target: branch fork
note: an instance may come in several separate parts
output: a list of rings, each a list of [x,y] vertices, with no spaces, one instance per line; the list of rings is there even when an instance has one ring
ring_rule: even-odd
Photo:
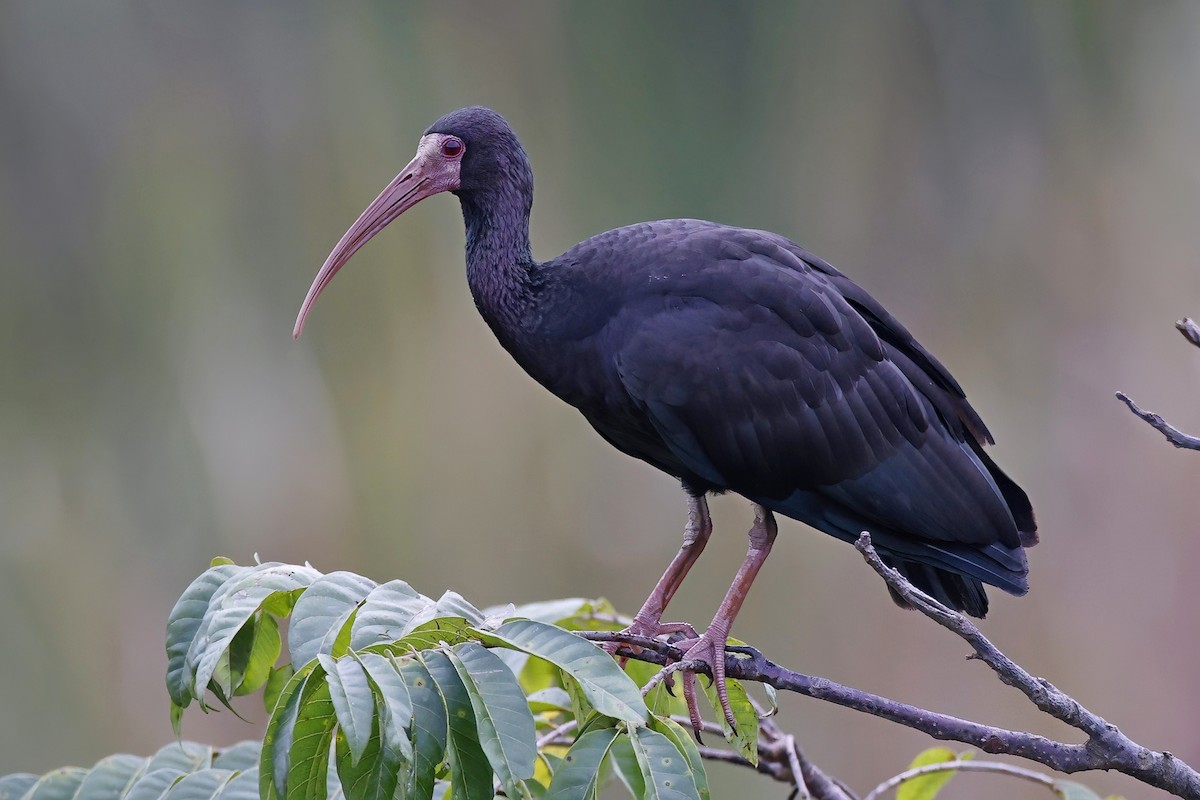
[[[1115,396],[1128,407],[1130,411],[1164,435],[1174,446],[1183,449],[1200,450],[1200,437],[1194,436],[1184,433],[1164,420],[1162,416],[1141,408],[1123,392],[1118,391]],[[1191,344],[1200,347],[1200,326],[1190,318],[1186,318],[1176,323],[1176,327]]]

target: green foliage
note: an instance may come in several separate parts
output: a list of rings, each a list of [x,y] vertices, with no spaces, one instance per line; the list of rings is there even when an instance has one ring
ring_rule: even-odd
[[[321,800],[338,795],[350,800],[404,800],[443,797],[455,800],[489,800],[499,794],[509,798],[593,798],[608,779],[620,778],[636,798],[707,800],[709,793],[703,765],[691,736],[668,718],[674,704],[661,700],[652,714],[639,689],[656,671],[635,661],[625,673],[606,652],[570,631],[614,627],[615,611],[604,601],[567,600],[482,611],[451,591],[434,601],[400,580],[381,584],[344,571],[324,575],[310,567],[271,563],[240,567],[221,560],[193,582],[173,610],[168,625],[168,685],[175,721],[192,702],[204,710],[261,689],[270,718],[255,770],[247,769],[245,750],[230,775],[250,774],[263,800]],[[740,684],[729,682],[740,725],[735,740],[742,753],[754,758],[758,722]],[[180,765],[173,779],[199,795],[208,785]],[[279,633],[287,627],[286,650]]]
[[[244,742],[220,752],[192,742],[183,741],[166,746],[153,756],[143,757],[122,754],[106,757],[89,769],[63,768],[40,777],[24,774],[0,776],[0,800],[257,800],[259,742]]]
[[[618,615],[608,602],[571,599],[480,610],[452,591],[433,601],[399,579],[381,584],[348,572],[322,574],[311,567],[273,563],[239,566],[219,558],[181,596],[167,622],[168,685],[172,723],[177,728],[188,705],[211,711],[211,698],[229,709],[233,698],[261,690],[270,716],[262,743],[249,741],[221,750],[181,740],[146,758],[112,755],[88,769],[64,768],[42,775],[0,775],[0,800],[463,800],[595,800],[607,782],[619,781],[636,800],[711,800],[701,753],[689,731],[670,718],[687,709],[660,681],[643,700],[643,688],[659,670],[633,659],[623,668],[605,652],[572,631],[619,629]],[[736,728],[726,725],[710,684],[704,687],[736,753],[757,764],[759,719],[743,685],[731,678],[727,685]],[[970,754],[934,747],[918,755],[909,768],[945,764],[951,768],[907,779],[898,785],[897,800],[933,800]],[[1100,800],[1096,794],[1078,783],[1045,781],[1063,800]]]

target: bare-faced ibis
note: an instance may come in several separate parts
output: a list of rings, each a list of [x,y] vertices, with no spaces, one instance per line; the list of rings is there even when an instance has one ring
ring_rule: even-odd
[[[776,511],[848,542],[867,530],[880,556],[916,586],[951,607],[982,618],[988,607],[983,583],[1020,595],[1028,590],[1025,548],[1037,542],[1035,519],[1026,494],[983,451],[993,438],[951,374],[877,301],[834,267],[780,235],[686,218],[640,223],[602,233],[543,263],[533,259],[528,235],[534,185],[527,155],[505,118],[487,108],[473,107],[447,114],[427,129],[413,158],[346,232],[319,271],[300,310],[293,335],[298,337],[318,295],[355,252],[390,222],[423,199],[448,190],[459,197],[466,229],[467,279],[477,308],[504,348],[536,381],[579,411],[607,442],[681,480],[689,514],[682,546],[634,619],[630,632],[648,636],[682,632],[686,660],[708,663],[731,724],[724,679],[725,645],[731,626],[776,537]],[[755,511],[748,554],[706,632],[660,620],[664,610],[708,540],[712,527],[705,495],[732,491],[749,499]],[[696,725],[695,672],[684,672],[684,690]]]

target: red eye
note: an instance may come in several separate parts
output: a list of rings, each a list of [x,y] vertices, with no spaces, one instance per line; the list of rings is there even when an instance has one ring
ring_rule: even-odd
[[[457,158],[464,152],[464,144],[460,139],[453,137],[449,137],[442,142],[441,147],[441,151],[442,155],[448,158]]]

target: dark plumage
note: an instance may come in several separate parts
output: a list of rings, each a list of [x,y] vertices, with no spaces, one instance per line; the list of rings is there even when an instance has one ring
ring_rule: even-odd
[[[316,295],[354,251],[404,209],[436,191],[453,191],[460,199],[466,228],[467,278],[477,307],[503,346],[533,378],[573,407],[612,445],[680,479],[689,496],[696,531],[638,617],[644,632],[668,630],[657,619],[707,539],[705,493],[733,491],[761,506],[744,586],[736,583],[718,615],[729,624],[774,536],[771,510],[799,520],[847,542],[868,530],[880,555],[922,589],[955,608],[980,617],[988,610],[983,583],[1020,595],[1028,590],[1025,548],[1037,542],[1035,520],[1027,496],[983,452],[992,437],[950,373],[878,302],[833,267],[780,235],[694,220],[668,220],[631,225],[592,237],[547,263],[532,260],[528,234],[533,179],[525,152],[506,121],[490,109],[468,108],[446,115],[429,128],[416,157],[341,241],[315,281],[297,324],[297,335]]]

